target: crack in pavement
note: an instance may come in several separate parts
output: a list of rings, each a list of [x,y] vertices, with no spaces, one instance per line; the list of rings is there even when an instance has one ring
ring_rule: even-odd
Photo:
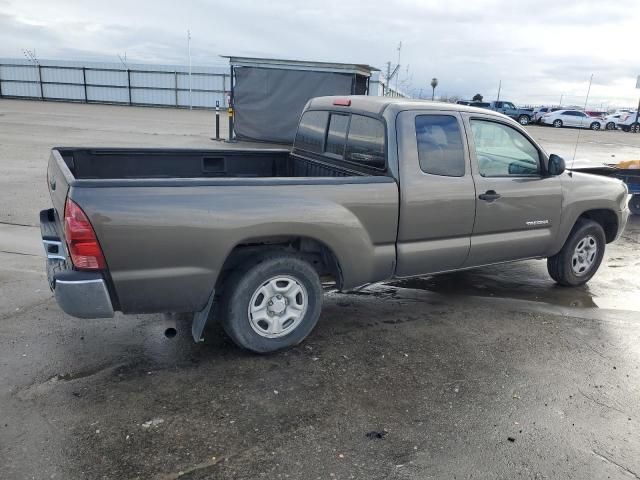
[[[0,220],[0,224],[4,225],[17,226],[27,227],[38,228],[39,226],[40,225],[16,223]]]
[[[626,412],[614,406],[609,405],[594,398],[592,396],[588,395],[578,388],[578,392],[591,401],[596,404],[609,409],[614,410],[625,415],[626,415]]]
[[[636,473],[623,465],[618,463],[610,458],[593,450],[592,449],[592,453],[596,456],[604,461],[617,467],[622,470],[626,473],[630,475],[639,480],[640,480],[640,476]]]
[[[40,257],[43,255],[36,254],[19,252],[3,250],[0,250],[0,253],[11,254],[25,256]]]

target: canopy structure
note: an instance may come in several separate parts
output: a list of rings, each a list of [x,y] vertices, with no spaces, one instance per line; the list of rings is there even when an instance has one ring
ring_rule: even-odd
[[[234,109],[234,128],[237,139],[285,143],[293,143],[300,114],[308,100],[313,97],[329,95],[348,95],[352,94],[367,95],[369,91],[369,80],[373,71],[379,70],[368,65],[261,58],[222,56],[229,59],[231,71],[231,103]]]

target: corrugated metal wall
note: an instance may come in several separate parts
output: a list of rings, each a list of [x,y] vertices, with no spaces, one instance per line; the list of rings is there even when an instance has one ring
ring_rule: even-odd
[[[63,61],[52,61],[42,60],[36,65],[26,60],[0,58],[0,98],[25,98],[58,101],[71,101],[91,103],[109,103],[141,105],[205,108],[214,108],[217,101],[221,107],[226,106],[227,94],[230,86],[228,71],[223,67],[192,67],[191,77],[186,66],[166,65],[123,64],[107,63]]]

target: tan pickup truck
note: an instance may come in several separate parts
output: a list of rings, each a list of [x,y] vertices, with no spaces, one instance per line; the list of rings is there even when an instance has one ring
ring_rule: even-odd
[[[194,312],[193,335],[199,341],[208,318],[220,321],[232,339],[242,347],[257,352],[270,352],[299,343],[310,333],[319,318],[323,293],[321,279],[334,281],[337,288],[346,292],[374,282],[464,269],[524,259],[547,258],[549,274],[558,283],[569,286],[584,284],[597,272],[607,244],[619,236],[627,222],[627,188],[619,180],[565,170],[563,158],[548,154],[512,119],[486,109],[403,99],[352,96],[313,98],[302,114],[293,150],[185,150],[58,148],[52,151],[48,173],[53,208],[41,212],[42,236],[46,251],[50,285],[61,308],[71,315],[88,318],[111,317],[116,310],[125,313]]]

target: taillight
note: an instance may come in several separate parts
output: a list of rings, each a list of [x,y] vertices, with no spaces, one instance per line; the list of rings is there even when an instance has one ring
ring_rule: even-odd
[[[100,270],[106,267],[104,256],[92,226],[86,215],[78,205],[67,197],[65,206],[64,219],[64,231],[69,252],[74,266],[80,270]]]

